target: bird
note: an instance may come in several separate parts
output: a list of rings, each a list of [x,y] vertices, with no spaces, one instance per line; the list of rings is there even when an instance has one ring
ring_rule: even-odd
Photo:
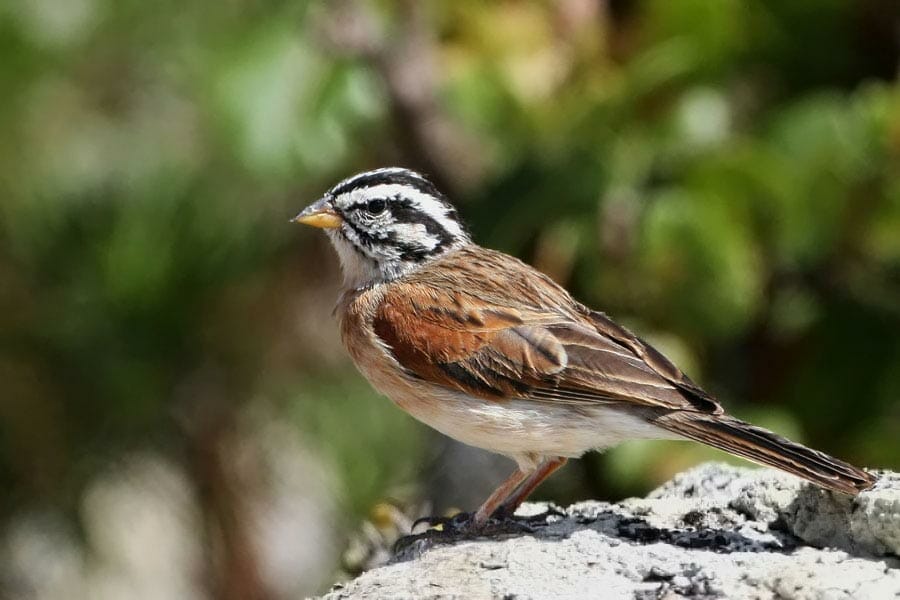
[[[513,459],[517,468],[469,517],[466,526],[472,531],[483,530],[493,517],[512,514],[539,484],[571,459],[633,439],[688,439],[797,476],[829,490],[853,496],[873,486],[877,478],[867,471],[727,414],[721,403],[695,383],[659,351],[607,316],[582,304],[548,276],[514,257],[476,244],[452,203],[426,176],[402,167],[386,167],[360,173],[342,180],[291,220],[324,230],[338,255],[344,281],[335,309],[342,341],[356,367],[375,389],[413,417],[451,438]]]

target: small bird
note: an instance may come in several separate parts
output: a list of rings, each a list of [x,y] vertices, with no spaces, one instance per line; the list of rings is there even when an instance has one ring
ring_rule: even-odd
[[[461,442],[507,456],[517,462],[518,467],[471,516],[467,526],[478,532],[495,513],[509,516],[542,481],[572,458],[634,439],[690,439],[796,475],[824,488],[853,495],[874,485],[874,476],[852,465],[735,418],[657,350],[605,315],[580,303],[547,276],[512,256],[474,244],[452,203],[425,177],[405,168],[381,168],[344,179],[292,220],[325,230],[339,257],[345,282],[335,309],[344,345],[359,370],[375,388],[416,419]]]

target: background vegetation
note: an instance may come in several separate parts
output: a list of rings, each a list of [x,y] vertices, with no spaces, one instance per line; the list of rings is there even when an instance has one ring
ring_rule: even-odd
[[[323,236],[287,225],[289,218],[337,180],[361,169],[394,164],[425,170],[456,200],[480,242],[522,257],[657,344],[738,414],[863,465],[900,468],[900,11],[894,0],[703,1],[617,0],[380,2],[15,0],[0,7],[0,529],[0,598],[297,597],[330,582],[349,533],[386,497],[412,505],[429,498],[439,507],[474,504],[512,466],[450,446],[372,393],[346,361],[329,315],[339,282],[338,266]],[[642,493],[675,471],[714,454],[691,444],[633,444],[571,465],[541,492],[558,501]]]

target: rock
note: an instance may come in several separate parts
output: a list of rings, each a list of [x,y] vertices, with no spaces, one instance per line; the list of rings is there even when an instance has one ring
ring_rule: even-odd
[[[337,586],[324,597],[330,600],[349,598],[623,598],[634,599],[689,598],[872,599],[900,598],[900,474],[883,473],[877,487],[854,498],[826,492],[790,476],[766,469],[754,470],[707,463],[681,474],[646,497],[617,503],[585,502],[568,507],[562,516],[551,516],[532,533],[475,539],[450,539],[444,535],[422,536],[411,543],[387,565],[366,572],[353,581]],[[548,506],[526,503],[519,514],[538,514]]]
[[[768,469],[746,469],[719,464],[706,464],[679,475],[649,495],[647,499],[698,499],[713,506],[732,508],[751,520],[765,522],[776,527],[783,525],[792,534],[811,546],[839,548],[858,556],[900,556],[900,473],[878,472],[879,480],[874,488],[854,498],[845,495],[828,492],[792,476]]]

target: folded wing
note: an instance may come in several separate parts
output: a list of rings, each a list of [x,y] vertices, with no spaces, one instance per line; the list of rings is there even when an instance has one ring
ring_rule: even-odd
[[[582,318],[576,310],[543,310],[501,305],[459,290],[443,288],[412,282],[393,286],[380,305],[373,324],[376,333],[390,349],[395,359],[411,375],[493,401],[511,397],[574,405],[629,402],[650,408],[699,410],[711,413],[721,412],[721,407],[698,388],[658,352],[598,313],[586,313]],[[578,309],[574,303],[566,309]]]

